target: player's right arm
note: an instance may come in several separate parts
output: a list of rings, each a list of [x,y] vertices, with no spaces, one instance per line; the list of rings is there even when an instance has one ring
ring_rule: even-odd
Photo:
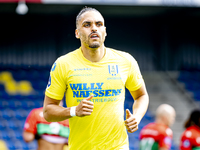
[[[59,105],[60,100],[56,100],[49,97],[45,95],[44,103],[43,107],[43,111],[44,117],[48,122],[57,122],[65,120],[71,118],[70,112],[71,108],[72,107],[65,108]],[[76,106],[75,112],[77,117],[78,116],[81,117],[91,115],[91,114],[93,110],[93,103],[90,101],[89,100],[93,98],[93,96],[89,96],[81,101],[78,106]]]
[[[43,107],[43,114],[45,119],[49,122],[57,122],[65,120],[70,118],[71,117],[70,114],[70,108],[65,108],[61,106],[59,106],[60,100],[58,100],[51,98],[46,95],[45,96]]]
[[[61,106],[59,106],[59,104],[63,97],[65,92],[67,89],[67,78],[68,70],[66,65],[65,67],[65,61],[64,63],[61,59],[57,59],[53,66],[52,67],[50,74],[49,81],[46,89],[44,102],[43,106],[43,110],[44,118],[49,122],[56,122],[65,120],[71,118],[70,111],[72,110],[71,107],[65,108]],[[75,113],[75,115],[80,117],[83,116],[91,115],[91,114],[93,110],[93,103],[89,101],[94,96],[89,96],[81,101],[77,107],[76,105],[75,112],[73,114]]]

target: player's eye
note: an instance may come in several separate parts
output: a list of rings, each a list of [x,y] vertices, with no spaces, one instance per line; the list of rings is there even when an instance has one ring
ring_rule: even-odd
[[[99,27],[103,25],[102,23],[97,23],[98,28]]]
[[[90,25],[91,24],[87,23],[82,26],[86,27],[90,27]]]

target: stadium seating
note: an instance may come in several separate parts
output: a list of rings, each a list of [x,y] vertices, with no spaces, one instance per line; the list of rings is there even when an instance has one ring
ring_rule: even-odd
[[[186,69],[188,70],[182,70],[179,75],[178,77],[178,81],[179,81],[183,83],[184,83],[185,87],[186,90],[194,94],[191,95],[193,95],[193,99],[198,103],[199,103],[199,108],[200,106],[200,92],[199,94],[200,86],[200,71],[197,70],[199,69],[193,70],[195,69],[188,69],[190,70]]]
[[[37,108],[42,107],[43,103],[44,93],[45,88],[48,80],[49,72],[43,71],[48,69],[41,68],[37,68],[37,69],[34,67],[30,69],[27,69],[27,67],[22,68],[12,67],[7,66],[9,67],[1,67],[0,69],[0,126],[0,139],[3,139],[6,143],[9,149],[10,150],[35,150],[37,149],[37,145],[36,141],[32,142],[28,144],[23,141],[22,132],[23,134],[23,128],[25,120],[29,113],[33,108]],[[11,94],[11,95],[6,92],[5,85],[5,80],[2,79],[2,75],[1,73],[5,71],[9,73],[3,76],[4,79],[9,80],[11,79],[18,83],[22,81],[26,81],[30,82],[34,90],[30,93],[27,95],[28,94],[19,93]],[[11,75],[8,78],[7,75]]]
[[[6,119],[1,118],[0,125],[0,131],[3,131],[7,129],[8,127],[8,123]]]

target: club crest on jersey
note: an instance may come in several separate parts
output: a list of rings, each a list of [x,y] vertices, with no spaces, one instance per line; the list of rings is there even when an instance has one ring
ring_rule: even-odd
[[[190,141],[189,140],[185,140],[184,142],[183,140],[183,147],[184,147],[188,148],[190,145]]]
[[[108,70],[110,75],[111,74],[112,76],[116,76],[118,73],[118,65],[108,65]]]
[[[54,71],[56,67],[56,63],[54,63],[51,70],[53,72]]]
[[[50,87],[51,83],[51,77],[50,75],[47,87]]]
[[[172,142],[171,138],[169,137],[165,137],[164,142],[167,144],[171,144]]]

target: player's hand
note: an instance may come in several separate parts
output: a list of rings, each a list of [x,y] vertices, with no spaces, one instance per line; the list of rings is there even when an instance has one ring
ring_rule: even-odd
[[[94,103],[90,101],[93,97],[93,95],[90,96],[82,100],[76,108],[76,116],[82,117],[85,116],[91,115],[92,111],[93,113],[93,107],[94,109],[93,104]]]
[[[132,133],[138,130],[138,127],[139,121],[137,121],[137,120],[129,110],[130,109],[126,109],[126,117],[125,124],[126,128],[129,133]]]

